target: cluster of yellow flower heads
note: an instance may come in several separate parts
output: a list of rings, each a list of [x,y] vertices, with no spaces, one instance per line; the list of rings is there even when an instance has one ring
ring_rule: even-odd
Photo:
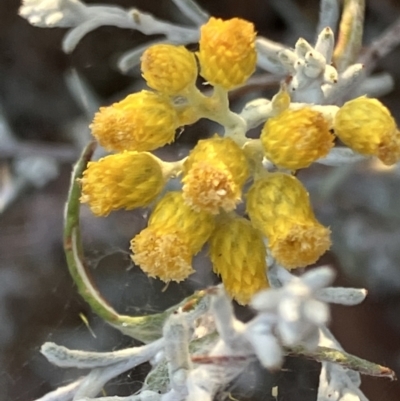
[[[247,304],[256,291],[268,286],[266,258],[267,247],[278,263],[289,269],[307,266],[317,261],[330,246],[330,230],[319,223],[314,215],[308,193],[292,172],[309,166],[318,159],[328,154],[336,137],[357,152],[378,157],[385,163],[393,165],[400,157],[400,136],[390,112],[377,100],[361,97],[348,102],[330,119],[310,106],[291,108],[289,94],[283,90],[275,98],[278,112],[266,121],[259,139],[247,139],[245,124],[234,126],[240,118],[229,110],[225,97],[228,91],[244,84],[256,68],[255,32],[252,23],[236,18],[226,21],[212,18],[201,29],[199,50],[196,54],[181,46],[161,44],[147,48],[142,57],[142,74],[152,91],[144,90],[108,107],[102,107],[95,116],[91,127],[93,135],[104,148],[115,153],[96,161],[89,162],[82,178],[82,202],[88,203],[94,214],[104,217],[117,208],[131,209],[148,206],[155,202],[147,227],[131,240],[132,259],[148,275],[168,282],[185,280],[193,271],[192,258],[207,242],[214,272],[220,275],[229,294],[241,304]],[[176,130],[201,118],[209,118],[225,126],[226,135],[200,140],[185,159],[174,162],[165,162],[148,152],[175,141]],[[214,94],[206,97],[195,87],[198,74],[214,87]],[[168,179],[181,175],[182,190],[163,192]],[[263,156],[275,165],[278,171],[268,173],[262,165]],[[236,212],[237,205],[246,200],[247,219]]]

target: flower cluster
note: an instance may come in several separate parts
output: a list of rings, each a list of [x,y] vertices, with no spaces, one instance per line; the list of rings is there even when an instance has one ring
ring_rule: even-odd
[[[354,150],[365,155],[375,155],[388,164],[396,163],[400,156],[399,134],[394,120],[387,109],[377,100],[362,97],[349,101],[341,107],[293,103],[285,84],[271,102],[271,113],[265,120],[259,140],[246,138],[247,120],[229,109],[228,92],[245,83],[256,67],[255,32],[252,23],[236,18],[227,21],[211,18],[201,29],[199,50],[196,54],[181,46],[158,44],[150,47],[143,53],[141,61],[142,75],[151,89],[132,94],[110,106],[100,108],[91,125],[92,134],[104,148],[115,153],[97,161],[90,162],[82,178],[82,202],[88,203],[94,214],[104,216],[119,208],[131,209],[155,204],[147,227],[131,240],[132,259],[149,277],[158,277],[166,282],[183,280],[193,273],[192,258],[207,242],[214,272],[221,276],[228,294],[244,305],[261,289],[268,287],[266,257],[268,249],[277,262],[288,269],[304,267],[314,263],[331,247],[330,230],[319,223],[313,212],[307,191],[293,173],[328,155],[337,137]],[[175,162],[165,162],[149,152],[174,141],[176,130],[201,118],[207,118],[217,122],[225,128],[224,134],[199,141],[186,158]],[[325,56],[303,42],[295,46],[307,62],[302,65],[309,75],[313,65],[318,77],[327,66],[322,61]],[[199,73],[214,89],[212,96],[206,96],[195,86]],[[181,191],[162,193],[168,180],[181,174]],[[249,220],[236,212],[237,205],[245,201]],[[276,171],[270,172],[264,168],[263,159],[273,164]],[[330,32],[324,32],[318,40],[329,42]],[[331,51],[324,44],[325,53],[331,56]]]
[[[292,49],[256,35],[253,25],[237,17],[227,21],[210,17],[192,0],[174,0],[174,4],[197,26],[183,27],[161,21],[137,9],[125,10],[117,6],[87,5],[79,0],[24,0],[19,13],[35,25],[70,27],[62,46],[70,52],[84,35],[103,24],[138,30],[145,34],[163,34],[168,42],[134,50],[122,57],[118,66],[124,72],[138,64],[140,52],[142,74],[149,88],[99,110],[91,125],[92,134],[111,155],[89,162],[95,146],[89,144],[75,167],[65,217],[65,250],[71,274],[81,294],[99,316],[123,333],[150,345],[103,353],[70,350],[52,343],[45,343],[40,352],[54,365],[90,370],[87,375],[44,396],[41,400],[82,400],[97,397],[107,381],[146,361],[152,361],[153,367],[139,392],[126,398],[133,401],[211,401],[220,389],[245,371],[255,357],[267,369],[279,369],[286,354],[302,355],[322,362],[317,400],[366,400],[360,389],[359,372],[394,379],[394,371],[345,353],[326,326],[330,318],[328,303],[356,305],[365,299],[366,290],[330,286],[335,274],[329,267],[315,268],[299,276],[288,271],[315,263],[331,247],[330,230],[317,220],[306,189],[299,179],[298,171],[316,163],[337,166],[374,156],[389,166],[400,160],[400,132],[388,109],[376,99],[364,96],[370,83],[366,75],[374,66],[353,62],[361,41],[363,2],[344,2],[338,45],[334,44],[339,2],[322,1],[318,35],[314,45],[300,38]],[[214,272],[221,277],[224,285],[202,290],[175,306],[155,315],[133,317],[120,315],[102,299],[88,277],[79,241],[79,198],[99,217],[118,209],[151,208],[148,225],[131,240],[132,260],[148,275],[167,282],[184,280],[193,272],[192,258],[207,244]],[[223,132],[197,142],[186,158],[169,163],[150,152],[175,141],[176,133],[187,135],[182,128],[202,118],[210,119],[223,127]],[[262,98],[249,101],[240,113],[231,112],[228,93],[245,84],[257,66],[284,78],[278,92],[271,100]],[[230,298],[252,307],[255,316],[245,323],[236,319]],[[202,93],[196,85],[202,79],[211,86],[210,95]],[[259,139],[249,139],[247,131],[261,126]],[[183,45],[198,41],[200,49],[194,54]],[[391,43],[385,35],[384,48],[379,55],[385,54]],[[169,179],[180,177],[180,187],[176,189],[178,180],[169,186]],[[377,57],[373,45],[369,50],[370,58]],[[99,400],[120,399],[100,396]]]
[[[158,198],[150,216],[148,226],[131,240],[132,258],[150,277],[157,277],[167,282],[184,280],[193,272],[192,259],[209,240],[210,256],[216,273],[221,276],[229,293],[240,303],[247,304],[255,292],[268,286],[266,274],[266,251],[262,233],[247,220],[235,213],[235,208],[242,200],[242,188],[251,176],[250,162],[241,143],[228,135],[224,137],[218,136],[199,141],[186,159],[172,163],[165,162],[148,152],[174,141],[176,130],[181,126],[192,123],[203,117],[229,124],[233,119],[228,108],[223,106],[222,98],[230,90],[242,85],[255,70],[256,57],[254,28],[252,24],[237,18],[228,21],[213,18],[202,27],[199,52],[195,55],[184,47],[162,44],[149,47],[142,56],[141,63],[142,75],[153,92],[145,90],[131,95],[117,103],[99,110],[91,125],[92,134],[104,148],[115,153],[97,161],[90,162],[82,178],[82,202],[88,203],[94,214],[106,216],[111,211],[121,208],[130,209],[147,206]],[[159,197],[169,178],[182,174],[182,190],[168,193]],[[205,97],[195,86],[199,74],[216,88],[212,97]],[[201,66],[198,73],[196,58]]]

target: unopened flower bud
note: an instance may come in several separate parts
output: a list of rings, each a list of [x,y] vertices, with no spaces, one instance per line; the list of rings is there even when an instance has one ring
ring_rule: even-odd
[[[126,152],[107,156],[97,161],[93,161],[89,162],[81,180],[82,186],[82,190],[81,203],[88,203],[90,208],[95,215],[102,216],[107,216],[111,211],[123,208],[128,210],[140,207],[146,206],[156,198],[164,186],[167,177],[163,175],[162,161],[150,154],[145,152],[141,153],[124,151]]]
[[[257,54],[255,48],[255,33],[253,24],[244,20],[238,18],[234,18],[226,21],[212,17],[206,24],[201,27],[200,48],[198,55],[201,68],[200,75],[213,85],[219,85],[228,90],[243,84],[255,72]]]
[[[247,211],[254,226],[260,230],[269,240],[268,244],[272,254],[280,264],[287,268],[303,267],[316,262],[323,253],[328,250],[331,244],[330,237],[330,230],[319,223],[316,219],[312,210],[308,193],[301,183],[295,177],[282,173],[272,173],[255,181],[248,193],[247,200]]]
[[[334,122],[334,129],[337,136],[348,146],[354,150],[364,155],[372,155],[377,156],[385,165],[391,165],[400,160],[400,134],[396,126],[396,123],[389,110],[378,100],[365,97],[359,97],[348,102],[343,105],[336,114]]]
[[[269,119],[264,126],[261,135],[261,139],[266,157],[278,167],[294,170],[307,167],[320,158],[326,156],[333,145],[334,137],[330,132],[328,123],[322,114],[307,107],[297,110],[287,110],[276,116]]]
[[[178,126],[178,119],[176,111],[173,106],[167,98],[159,94],[148,91],[142,91],[130,95],[121,101],[110,106],[101,108],[96,114],[90,127],[93,134],[102,146],[108,150],[113,151],[133,150],[142,151],[153,150],[172,142],[175,137],[175,131]]]
[[[167,95],[172,96],[182,93],[189,85],[194,84],[197,77],[197,66],[194,54],[188,50],[183,46],[176,46],[168,44],[158,44],[148,48],[144,53],[141,59],[141,66],[142,74],[149,87]]]
[[[215,273],[220,275],[227,293],[232,297],[240,304],[247,304],[255,293],[264,288],[268,287],[268,281],[266,275],[266,251],[261,232],[254,228],[249,221],[241,217],[224,216],[219,223],[213,233],[210,239],[210,257],[213,264],[213,268]]]

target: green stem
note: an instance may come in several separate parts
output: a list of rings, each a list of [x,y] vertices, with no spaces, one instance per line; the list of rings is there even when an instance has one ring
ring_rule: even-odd
[[[70,274],[77,287],[79,293],[89,305],[94,312],[105,321],[125,334],[145,343],[153,341],[161,337],[163,324],[169,315],[181,307],[190,310],[196,307],[205,295],[205,291],[200,291],[189,297],[184,300],[179,304],[170,308],[163,312],[146,316],[135,316],[135,317],[118,314],[100,294],[95,287],[86,270],[80,231],[80,204],[81,190],[79,182],[86,167],[92,156],[96,146],[93,141],[87,145],[73,169],[68,197],[65,210],[64,223],[64,249]]]
[[[392,380],[396,380],[396,375],[394,371],[389,368],[368,361],[343,351],[341,351],[327,347],[317,347],[317,349],[313,351],[309,351],[300,345],[295,347],[285,347],[286,355],[297,356],[301,356],[321,362],[326,362],[335,363],[345,368],[353,370],[365,375],[388,378]]]

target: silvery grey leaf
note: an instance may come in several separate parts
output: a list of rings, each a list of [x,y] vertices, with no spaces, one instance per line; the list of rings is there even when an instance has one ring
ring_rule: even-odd
[[[115,26],[121,28],[126,28],[135,29],[135,25],[129,18],[127,14],[121,13],[121,15],[116,15],[110,16],[106,15],[96,16],[69,30],[63,39],[62,48],[65,53],[71,53],[79,42],[85,35],[101,26]]]
[[[241,111],[240,116],[246,121],[247,129],[255,128],[265,122],[268,117],[272,115],[272,105],[270,100],[262,98],[260,98],[247,103]]]
[[[275,369],[281,366],[283,358],[283,355],[281,347],[276,337],[271,334],[266,334],[262,335],[257,333],[251,333],[247,337],[252,346],[254,351],[262,366],[271,369]]]
[[[360,303],[364,300],[367,295],[367,290],[363,289],[348,288],[340,287],[330,287],[324,288],[316,292],[316,297],[320,300],[324,302],[351,306],[352,305],[356,305]]]
[[[274,310],[278,305],[281,299],[280,291],[272,289],[266,289],[268,290],[263,290],[254,295],[250,303],[251,307],[259,311],[265,311]]]
[[[304,58],[307,53],[313,50],[313,48],[309,42],[303,38],[301,38],[303,37],[299,38],[295,44],[295,52],[300,58]]]
[[[51,1],[31,0],[23,0],[22,4],[19,10],[19,14],[26,19],[33,25],[40,27],[60,27],[67,28],[76,26],[82,23],[86,20],[88,7],[83,3],[77,0],[67,0],[59,1],[55,0]]]
[[[317,33],[321,32],[324,28],[329,27],[332,29],[333,33],[336,32],[336,28],[338,23],[340,12],[340,5],[338,0],[320,0],[320,7],[319,20],[317,28]]]
[[[325,25],[325,26],[320,32],[317,39],[315,46],[315,50],[319,52],[323,57],[327,65],[330,65],[334,49],[335,43],[333,30],[331,29],[329,25]],[[333,0],[336,2],[338,0]]]
[[[309,286],[313,290],[317,290],[327,286],[332,283],[335,277],[335,272],[331,267],[327,266],[322,266],[324,267],[319,267],[308,271],[301,276],[301,280],[303,281],[305,285]]]
[[[301,300],[297,297],[288,296],[282,298],[278,306],[278,311],[280,319],[290,322],[294,322],[300,320],[300,310]]]
[[[392,76],[389,73],[384,72],[372,75],[363,80],[360,84],[354,91],[354,97],[366,95],[373,98],[378,98],[383,96],[389,93],[393,90],[395,86],[395,82]]]
[[[201,8],[195,1],[191,0],[172,0],[175,5],[179,8],[181,12],[193,22],[199,26],[206,23],[210,17],[208,13]]]
[[[309,331],[309,324],[300,320],[291,321],[287,321],[282,319],[280,319],[277,326],[278,333],[281,338],[283,344],[289,346],[293,346],[300,343],[304,337],[304,333]]]
[[[80,385],[82,382],[84,378],[79,378],[79,379],[67,385],[60,387],[55,390],[48,393],[44,396],[37,399],[34,401],[68,401],[72,400],[75,394],[77,389]]]
[[[37,188],[41,188],[49,182],[57,177],[59,173],[59,167],[57,163],[54,159],[48,157],[43,157],[33,156],[14,160],[14,167],[16,172],[18,176],[22,177],[33,186]]]
[[[334,85],[327,87],[323,87],[324,93],[324,100],[325,104],[334,104],[341,100],[345,99],[354,89],[358,87],[365,77],[365,69],[364,65],[360,64],[353,64],[347,68],[344,72],[339,75],[338,82]]]

